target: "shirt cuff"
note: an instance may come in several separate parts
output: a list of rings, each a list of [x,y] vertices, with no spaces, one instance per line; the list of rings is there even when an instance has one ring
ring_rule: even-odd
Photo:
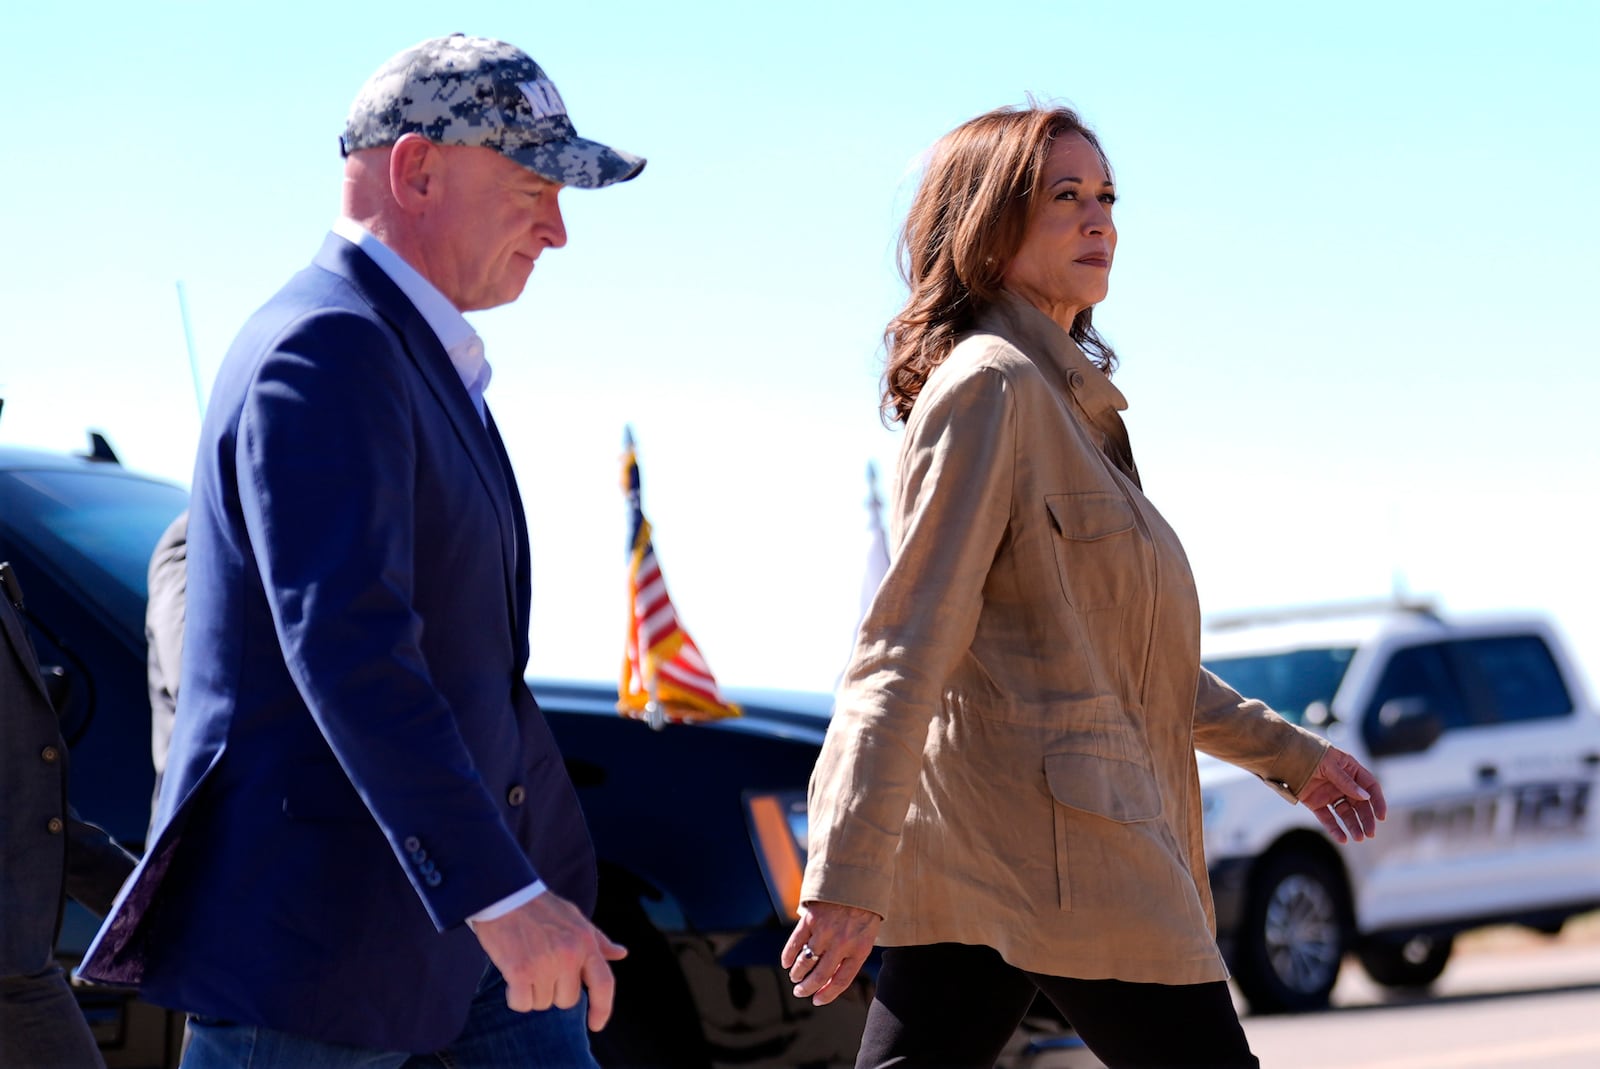
[[[511,912],[522,905],[538,897],[549,890],[543,880],[535,880],[533,883],[516,892],[503,898],[468,917],[468,922],[479,922],[495,920]]]

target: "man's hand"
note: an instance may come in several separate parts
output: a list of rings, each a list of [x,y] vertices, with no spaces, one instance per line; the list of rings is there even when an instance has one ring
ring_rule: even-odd
[[[1387,806],[1382,790],[1375,776],[1350,755],[1331,746],[1324,754],[1317,768],[1299,795],[1299,802],[1311,809],[1332,838],[1341,845],[1351,836],[1358,842],[1375,835],[1377,822],[1386,818]]]
[[[870,953],[883,918],[868,910],[826,902],[814,902],[800,907],[798,921],[781,954],[781,963],[795,983],[794,996],[802,998],[811,997],[814,1004],[820,1006],[831,1002],[847,989]]]
[[[610,1017],[614,999],[614,978],[607,962],[622,959],[628,951],[610,940],[568,901],[548,891],[495,920],[471,922],[471,926],[485,952],[506,979],[508,1007],[519,1012],[576,1006],[585,988],[589,992],[588,1028],[598,1032]]]

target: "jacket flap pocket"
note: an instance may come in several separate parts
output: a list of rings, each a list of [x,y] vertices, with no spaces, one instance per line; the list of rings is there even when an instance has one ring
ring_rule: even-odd
[[[1045,501],[1054,527],[1062,537],[1079,541],[1094,541],[1131,530],[1136,525],[1133,509],[1125,497],[1117,493],[1097,491],[1077,493],[1045,495]]]
[[[1153,773],[1143,765],[1097,754],[1075,753],[1059,753],[1045,755],[1046,778],[1052,795],[1059,804],[1121,823],[1128,823],[1154,819],[1163,812],[1160,793]]]

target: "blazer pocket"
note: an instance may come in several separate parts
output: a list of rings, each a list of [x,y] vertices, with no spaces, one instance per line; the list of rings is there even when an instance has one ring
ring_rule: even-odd
[[[1045,506],[1055,536],[1052,541],[1061,589],[1069,605],[1080,611],[1113,608],[1127,600],[1133,589],[1140,564],[1134,554],[1135,511],[1125,497],[1117,492],[1096,491],[1045,495]]]

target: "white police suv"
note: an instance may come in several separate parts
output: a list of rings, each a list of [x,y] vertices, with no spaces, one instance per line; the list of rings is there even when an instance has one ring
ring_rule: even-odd
[[[1373,841],[1337,846],[1305,807],[1287,806],[1252,775],[1202,756],[1201,777],[1207,854],[1222,949],[1252,1011],[1262,1013],[1325,1008],[1345,955],[1352,952],[1375,982],[1392,987],[1424,987],[1445,969],[1456,933],[1491,924],[1515,923],[1553,934],[1573,915],[1600,909],[1600,818],[1595,797],[1600,779],[1600,717],[1557,633],[1541,618],[1446,620],[1423,605],[1386,605],[1382,609],[1329,607],[1213,621],[1204,648],[1205,664],[1244,695],[1258,698],[1356,756],[1379,777],[1389,804],[1389,817]]]

